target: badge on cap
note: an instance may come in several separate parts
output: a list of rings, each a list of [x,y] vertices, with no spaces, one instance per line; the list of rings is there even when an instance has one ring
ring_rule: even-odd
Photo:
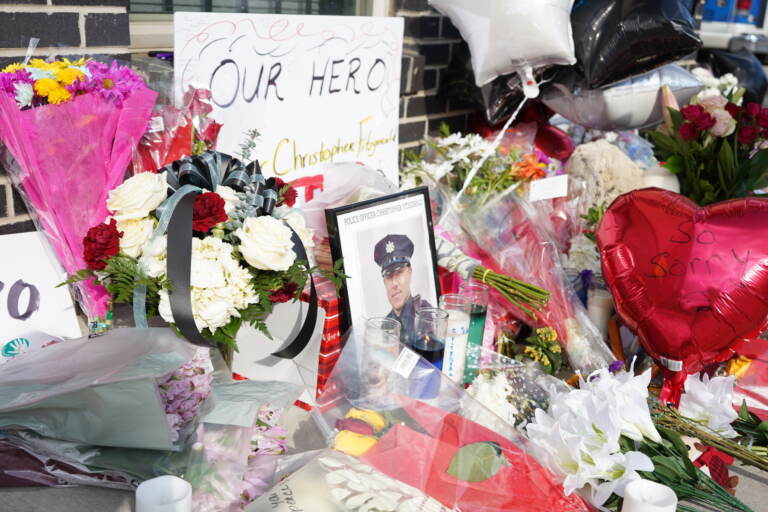
[[[391,241],[389,241],[386,245],[385,249],[388,254],[390,254],[394,252],[395,248],[395,246],[393,242]]]

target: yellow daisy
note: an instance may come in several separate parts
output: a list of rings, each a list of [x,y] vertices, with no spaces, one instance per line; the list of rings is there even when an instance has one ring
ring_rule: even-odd
[[[56,104],[60,103],[65,102],[71,99],[72,95],[68,90],[63,87],[59,87],[58,89],[55,89],[49,93],[48,98],[49,103]]]
[[[41,96],[46,97],[53,91],[62,87],[56,80],[49,78],[43,78],[38,80],[34,83],[33,87],[36,93]]]
[[[62,61],[67,67],[72,67],[76,66],[78,67],[85,66],[89,59],[81,58],[74,61],[71,61],[66,57],[62,59]]]
[[[53,71],[66,67],[65,63],[61,61],[56,61],[48,62],[40,58],[30,59],[29,65],[36,68],[41,69]]]
[[[4,73],[13,72],[24,69],[24,67],[22,63],[14,63],[5,67],[2,71]]]
[[[66,68],[54,71],[55,78],[66,86],[78,80],[82,79],[85,75],[80,70],[73,68]]]

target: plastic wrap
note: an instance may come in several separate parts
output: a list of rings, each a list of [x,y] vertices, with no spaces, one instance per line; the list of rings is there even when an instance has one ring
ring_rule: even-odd
[[[703,88],[703,84],[687,71],[674,63],[600,89],[587,89],[574,71],[569,70],[558,75],[558,79],[548,86],[543,95],[542,101],[556,112],[575,123],[589,128],[607,131],[614,130],[628,130],[646,128],[659,124],[663,121],[662,114],[661,89],[662,85],[668,85],[679,104],[684,105]]]
[[[751,411],[761,417],[764,421],[768,421],[768,339],[756,339],[742,343],[735,348],[740,357],[730,360],[728,368],[730,374],[737,376],[734,388],[733,403],[734,407],[740,407],[744,400]]]
[[[471,510],[477,512],[506,511],[588,511],[581,498],[564,496],[562,487],[554,482],[553,476],[525,452],[524,441],[512,426],[481,405],[428,362],[402,345],[398,354],[376,349],[353,336],[348,342],[324,393],[318,403],[316,417],[336,449],[358,460],[345,462],[347,471],[335,477],[325,495],[343,495],[344,502],[326,510],[375,510],[374,499],[389,496],[382,493],[358,494],[353,502],[343,491],[355,488],[346,482],[360,480],[364,486],[377,479],[370,475],[375,471],[406,485],[409,493],[416,489],[448,510]],[[468,418],[483,417],[483,426]],[[399,510],[426,510],[402,506]],[[379,484],[389,486],[390,479]]]
[[[195,349],[169,329],[118,329],[109,332],[95,341],[83,338],[53,345],[23,354],[5,364],[0,375],[0,427],[29,429],[48,437],[95,445],[168,450],[179,449],[172,439],[172,430],[167,420],[156,379],[172,372],[192,358]]]
[[[0,139],[4,145],[2,162],[17,188],[37,226],[45,235],[66,272],[72,275],[86,266],[83,256],[83,238],[90,227],[103,221],[109,215],[105,205],[107,193],[122,181],[134,147],[144,132],[156,94],[147,88],[142,87],[134,90],[118,105],[96,93],[83,94],[65,103],[44,105],[22,111],[11,96],[0,93]],[[105,319],[108,305],[108,294],[102,287],[93,285],[91,281],[83,281],[78,284],[80,302],[91,319]]]
[[[563,345],[572,368],[587,373],[609,365],[614,359],[599,331],[589,319],[583,306],[578,299],[560,264],[560,249],[550,234],[556,232],[545,210],[538,211],[538,202],[533,204],[520,197],[514,189],[490,199],[483,207],[466,206],[460,213],[448,206],[441,216],[438,228],[459,245],[466,254],[482,261],[484,266],[518,279],[523,279],[549,291],[551,295],[549,303],[533,319],[517,309],[509,309],[510,313],[520,320],[538,327],[550,326],[556,330],[559,342]],[[505,304],[497,296],[494,302]]]
[[[498,76],[516,72],[521,74],[525,81],[523,89],[527,97],[535,97],[539,92],[533,80],[533,68],[558,64],[569,65],[575,63],[573,42],[569,12],[574,0],[548,0],[531,3],[523,2],[478,2],[474,0],[429,0],[438,11],[450,18],[470,47],[476,85],[482,86],[490,82]]]
[[[675,61],[696,51],[702,43],[695,31],[695,25],[689,9],[678,0],[580,0],[575,3],[571,16],[576,54],[580,69],[589,88],[596,88],[647,72],[659,66]]]
[[[277,382],[232,381],[228,375],[221,373],[199,422],[188,434],[180,451],[132,449],[87,445],[40,436],[30,431],[0,433],[0,459],[3,463],[0,473],[0,486],[13,485],[86,485],[131,490],[140,482],[158,476],[170,474],[186,479],[193,486],[193,511],[198,512],[235,512],[270,488],[277,480],[277,472],[285,456],[287,431],[277,425],[283,410],[291,405],[301,390],[293,384]]]

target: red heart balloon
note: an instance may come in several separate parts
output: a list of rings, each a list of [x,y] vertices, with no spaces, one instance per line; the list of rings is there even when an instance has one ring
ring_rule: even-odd
[[[768,226],[768,200],[753,198],[732,200],[700,208],[684,196],[659,189],[642,189],[622,195],[611,204],[599,227],[597,238],[605,280],[613,295],[617,311],[625,324],[637,334],[643,347],[665,371],[665,386],[669,399],[676,403],[686,376],[702,369],[705,365],[726,360],[733,354],[732,345],[760,330],[768,316],[768,238],[765,231]]]

